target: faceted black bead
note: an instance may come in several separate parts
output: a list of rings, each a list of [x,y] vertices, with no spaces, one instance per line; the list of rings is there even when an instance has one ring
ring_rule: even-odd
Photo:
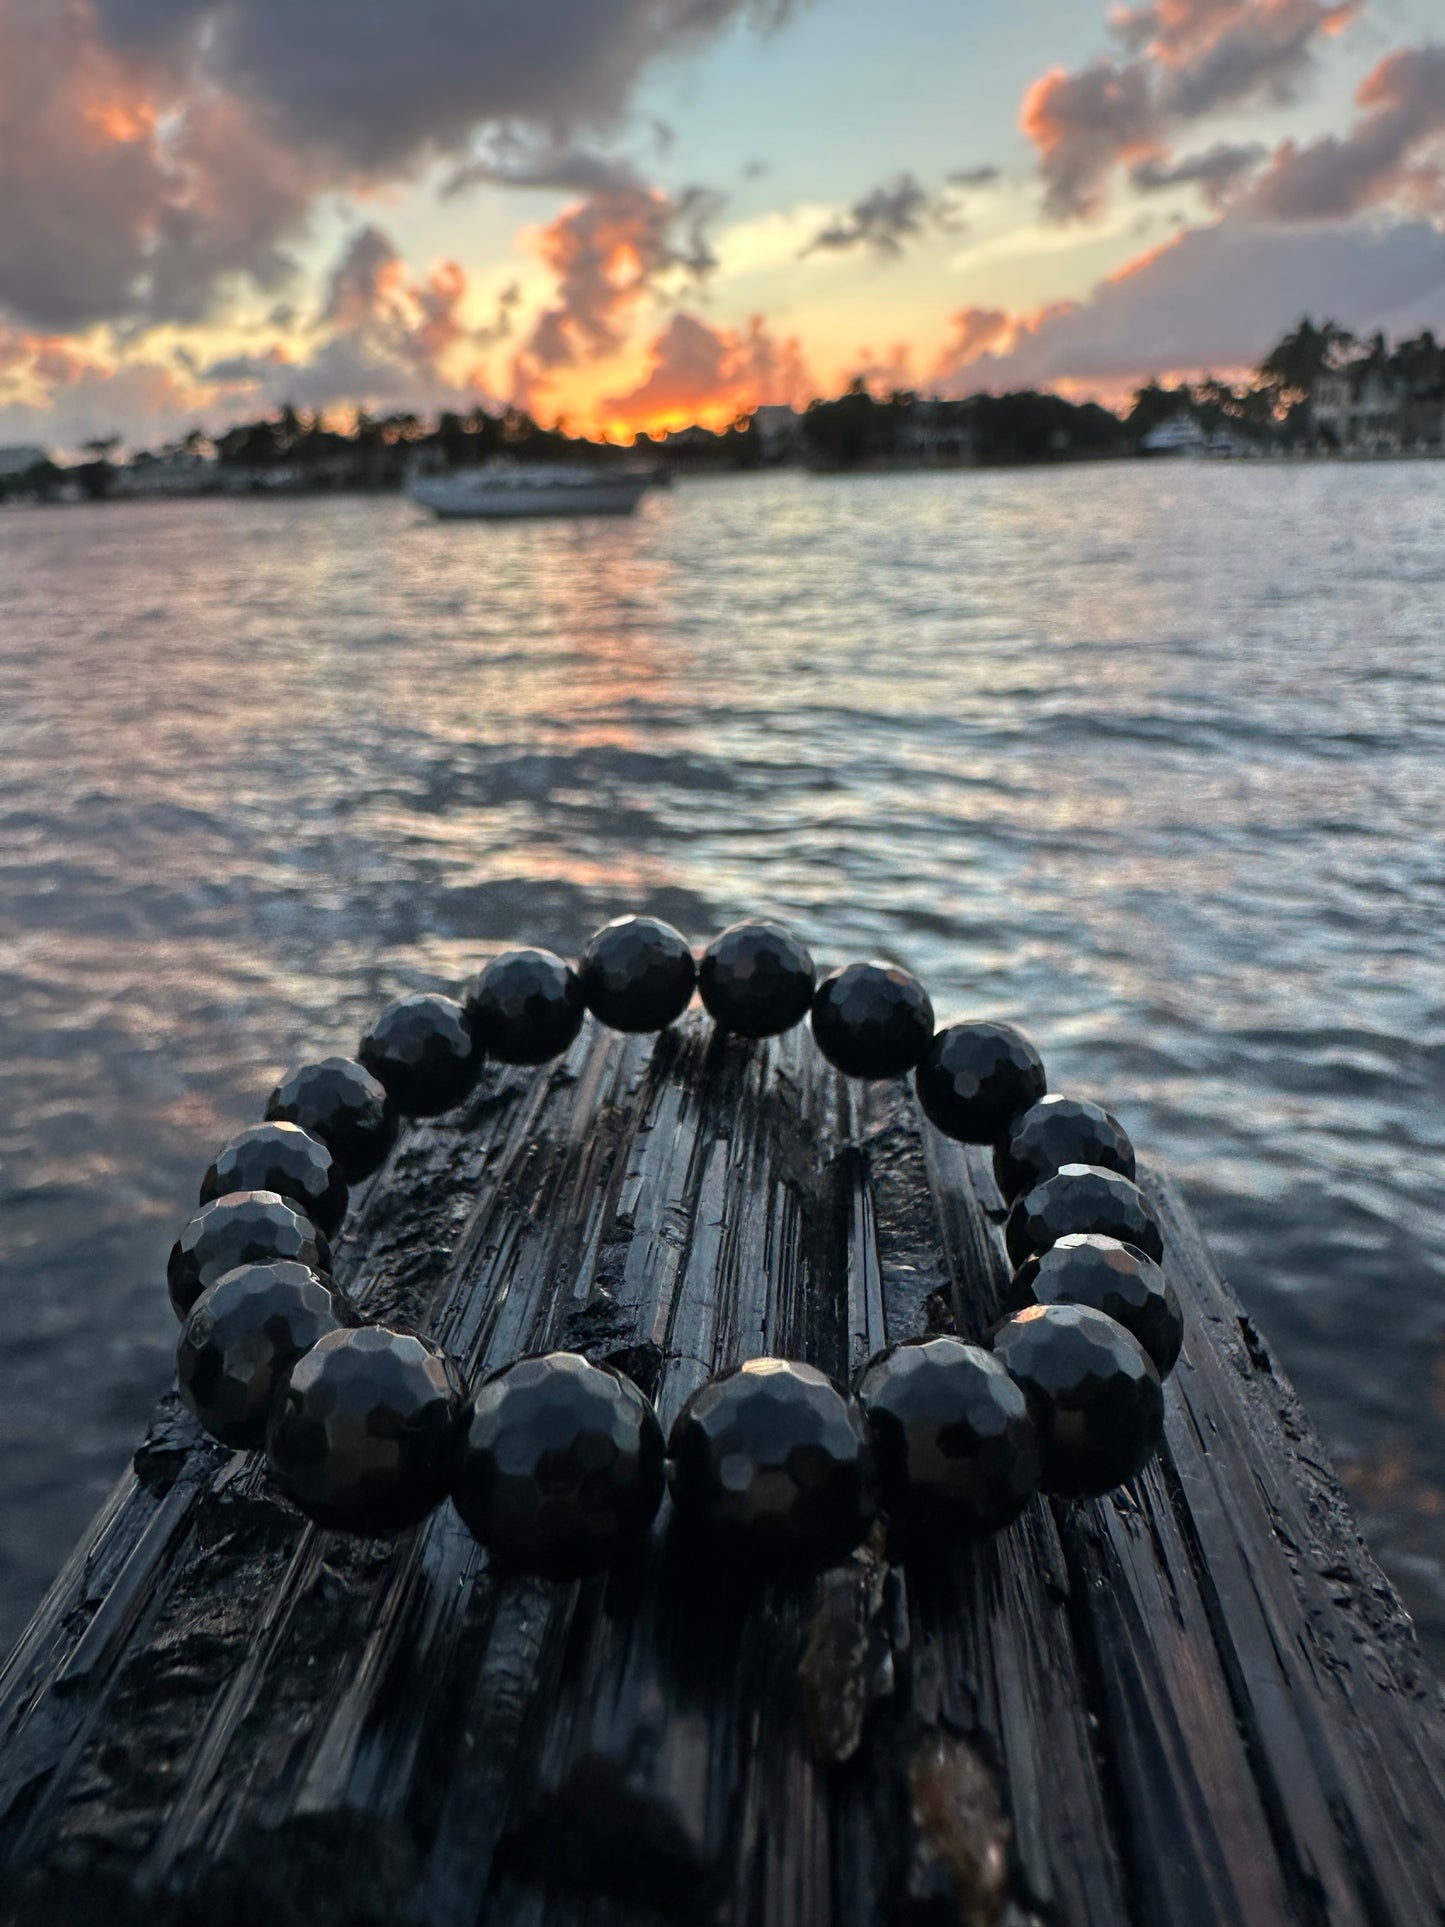
[[[334,1056],[295,1071],[272,1092],[266,1111],[266,1119],[294,1123],[325,1143],[335,1156],[348,1183],[359,1183],[380,1167],[395,1141],[397,1124],[382,1085],[358,1061]]]
[[[680,1412],[669,1438],[672,1496],[682,1531],[706,1535],[723,1554],[741,1562],[769,1565],[822,1564],[840,1560],[867,1535],[877,1511],[877,1486],[866,1422],[858,1405],[822,1373],[805,1364],[759,1358],[701,1387]]]
[[[329,1275],[332,1257],[325,1237],[294,1203],[270,1191],[234,1193],[209,1205],[192,1218],[173,1247],[168,1264],[168,1289],[177,1316],[184,1321],[202,1292],[232,1270],[247,1264],[290,1260],[324,1276]]]
[[[561,958],[546,950],[521,949],[502,954],[486,966],[467,989],[465,1004],[477,1044],[485,1054],[503,1063],[536,1066],[562,1055],[577,1037],[585,1017],[585,1005],[577,973]]]
[[[1183,1321],[1178,1299],[1162,1268],[1141,1251],[1112,1237],[1095,1234],[1076,1234],[1060,1238],[1045,1254],[1027,1259],[1014,1278],[1010,1302],[1022,1308],[1032,1304],[1078,1304],[1098,1309],[1131,1331],[1148,1353],[1163,1380],[1172,1371],[1182,1345]]]
[[[886,1508],[917,1539],[940,1527],[977,1535],[995,1531],[1017,1517],[1039,1484],[1043,1466],[1042,1443],[1026,1398],[997,1357],[952,1335],[903,1344],[872,1363],[858,1391],[871,1427]]]
[[[902,1075],[915,1067],[928,1049],[934,1035],[934,1014],[930,999],[918,980],[897,966],[876,962],[850,965],[826,978],[817,988],[811,1020],[815,1039],[824,1056],[848,1077],[873,1080]]]
[[[273,1474],[297,1506],[320,1525],[364,1533],[386,1533],[413,1523],[429,1513],[446,1494],[453,1474],[467,1394],[457,1367],[438,1347],[421,1338],[375,1326],[364,1326],[324,1336],[295,1366],[272,1415],[266,1439]]]
[[[567,1579],[602,1568],[646,1532],[660,1505],[665,1483],[665,1444],[653,1406],[632,1382],[573,1353],[522,1359],[486,1382],[472,1400],[452,1491],[453,1503],[475,1537],[505,1562],[525,1571]]]
[[[331,1237],[339,1227],[345,1215],[349,1194],[338,1163],[327,1146],[294,1123],[269,1122],[244,1130],[219,1153],[204,1176],[199,1201],[204,1204],[237,1192],[270,1191],[295,1202],[319,1229]]]
[[[1060,1095],[1048,1095],[1016,1121],[1008,1141],[999,1143],[994,1154],[994,1173],[1004,1200],[1009,1203],[1051,1177],[1066,1164],[1088,1164],[1116,1170],[1132,1181],[1136,1178],[1135,1152],[1129,1138],[1115,1117],[1095,1103]]]
[[[656,1033],[673,1023],[688,1008],[696,983],[696,964],[686,940],[672,926],[650,917],[626,916],[607,925],[593,937],[578,968],[587,1007],[609,1028],[628,1033]]]
[[[702,958],[697,975],[703,1004],[721,1029],[752,1039],[779,1035],[805,1020],[812,1005],[816,972],[810,952],[780,924],[761,920],[736,924],[716,937]]]
[[[402,998],[384,1010],[360,1045],[359,1060],[383,1085],[392,1104],[406,1117],[429,1117],[453,1109],[470,1093],[483,1060],[460,1003],[435,993],[417,993]]]
[[[1074,1234],[1100,1234],[1132,1246],[1159,1263],[1164,1258],[1162,1233],[1155,1214],[1137,1186],[1117,1172],[1101,1167],[1069,1164],[1015,1202],[1006,1225],[1006,1246],[1016,1269],[1030,1256],[1044,1253],[1061,1238]]]
[[[1005,1023],[975,1022],[955,1025],[936,1034],[915,1073],[915,1086],[923,1111],[940,1131],[958,1141],[977,1144],[993,1143],[1005,1134],[1014,1120],[1037,1103],[1047,1089],[1045,1069],[1038,1051],[1026,1037]]]
[[[1064,1496],[1099,1495],[1137,1475],[1155,1451],[1162,1433],[1163,1397],[1159,1376],[1149,1356],[1132,1333],[1103,1313],[1084,1306],[1052,1305],[1027,1309],[994,1333],[994,1350],[1031,1400],[1043,1434],[1045,1449],[1043,1490]]]
[[[293,1364],[326,1334],[353,1322],[349,1307],[329,1285],[304,1266],[290,1262],[245,1266],[226,1274],[200,1296],[187,1319],[177,1351],[177,1376],[181,1398],[214,1438],[239,1450],[262,1446],[272,1402]]]

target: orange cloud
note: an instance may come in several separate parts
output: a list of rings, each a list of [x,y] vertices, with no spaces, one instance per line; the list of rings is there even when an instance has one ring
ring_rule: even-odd
[[[961,370],[985,354],[1006,354],[1016,342],[1022,324],[1020,317],[999,309],[968,305],[953,316],[953,337],[940,358],[940,371],[951,373]]]
[[[1113,270],[1105,277],[1107,282],[1114,285],[1121,284],[1144,272],[1179,245],[1179,236],[1175,233],[1162,242],[1129,259]]]
[[[53,390],[72,387],[91,375],[109,373],[108,365],[100,363],[76,341],[64,336],[9,329],[0,324],[0,403],[42,407]]]
[[[566,210],[532,237],[533,246],[558,280],[557,299],[538,318],[515,364],[514,383],[517,399],[534,408],[557,406],[557,371],[604,361],[624,348],[632,316],[665,277],[677,273],[699,280],[714,264],[701,232],[701,221],[710,208],[705,196],[691,195],[676,200],[655,187],[627,183],[603,187]]]
[[[1029,87],[1022,106],[1022,128],[1038,148],[1046,211],[1058,220],[1088,219],[1100,211],[1119,166],[1158,163],[1156,177],[1170,173],[1170,147],[1178,132],[1211,113],[1287,92],[1309,69],[1318,40],[1339,34],[1360,12],[1363,0],[1154,0],[1153,4],[1115,9],[1109,30],[1128,52],[1125,60],[1105,56],[1074,73],[1056,67]]]
[[[798,341],[776,339],[758,316],[743,331],[712,325],[684,312],[676,314],[649,346],[647,375],[632,389],[599,403],[593,426],[617,437],[674,430],[694,423],[718,430],[766,402],[802,406],[815,390]]]
[[[121,146],[149,139],[156,131],[160,117],[157,107],[149,100],[110,100],[87,103],[83,110],[84,118],[100,131],[107,140]]]
[[[1057,218],[1088,218],[1100,209],[1108,180],[1115,166],[1159,152],[1159,119],[1146,66],[1136,62],[1122,68],[1101,60],[1074,75],[1056,67],[1033,84],[1024,98],[1021,127],[1039,150],[1041,171],[1046,184],[1046,208]]]
[[[1346,220],[1398,199],[1429,213],[1439,213],[1445,203],[1445,45],[1435,44],[1399,51],[1384,58],[1362,82],[1355,97],[1362,116],[1346,137],[1326,136],[1303,146],[1288,140],[1279,147],[1252,191],[1250,207],[1272,220],[1290,222]]]
[[[300,227],[320,178],[316,159],[281,148],[253,104],[218,88],[197,88],[181,51],[141,54],[109,44],[91,0],[0,0],[0,305],[32,327],[82,327],[97,322],[205,319],[228,277],[241,273],[263,288],[277,287],[293,266],[280,243]]]

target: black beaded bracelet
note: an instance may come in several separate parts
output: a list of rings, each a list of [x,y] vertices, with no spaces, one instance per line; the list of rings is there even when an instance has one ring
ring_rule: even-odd
[[[227,1447],[265,1450],[274,1479],[321,1526],[375,1534],[414,1524],[448,1496],[468,1528],[496,1557],[529,1572],[568,1579],[605,1567],[645,1538],[669,1489],[675,1527],[742,1565],[815,1565],[843,1558],[869,1535],[881,1510],[909,1547],[996,1531],[1016,1518],[1033,1494],[1099,1495],[1139,1473],[1162,1436],[1162,1385],[1181,1350],[1182,1313],[1162,1270],[1161,1227],[1136,1182],[1134,1150],[1118,1121],[1094,1103],[1048,1094],[1041,1056],[1021,1033],[995,1021],[936,1027],[924,986],[891,964],[853,964],[818,982],[810,953],[780,924],[753,921],[724,931],[697,962],[681,933],[652,918],[624,917],[597,933],[576,970],[546,950],[514,950],[491,961],[457,1001],[434,993],[403,997],[381,1014],[353,1060],[332,1058],[297,1071],[273,1091],[263,1124],[240,1133],[206,1171],[197,1213],[171,1251],[168,1290],[183,1328],[177,1355],[180,1394],[204,1427]],[[986,1347],[948,1335],[904,1342],[870,1363],[853,1394],[807,1363],[755,1358],[709,1381],[686,1402],[666,1441],[651,1401],[622,1373],[570,1352],[522,1359],[489,1376],[471,1396],[458,1364],[427,1339],[365,1322],[331,1279],[330,1247],[354,1185],[380,1168],[403,1118],[439,1115],[467,1097],[485,1060],[539,1066],[569,1049],[589,1012],[615,1030],[655,1033],[681,1017],[696,989],[719,1028],[749,1039],[780,1035],[809,1016],[819,1050],[848,1077],[878,1079],[912,1073],[921,1110],[949,1138],[992,1147],[1014,1273],[1005,1318]]]

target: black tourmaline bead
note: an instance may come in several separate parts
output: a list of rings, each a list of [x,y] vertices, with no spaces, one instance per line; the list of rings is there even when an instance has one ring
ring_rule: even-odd
[[[848,1077],[873,1080],[902,1075],[915,1068],[930,1045],[934,1032],[934,1013],[928,995],[919,981],[901,968],[881,962],[853,964],[826,978],[817,989],[811,1016],[815,1040],[823,1055]]]
[[[445,1496],[453,1474],[467,1394],[457,1367],[438,1347],[418,1337],[375,1326],[364,1326],[324,1336],[297,1364],[273,1412],[266,1440],[272,1473],[297,1506],[318,1524],[361,1533],[385,1533],[410,1525],[430,1512]]]
[[[435,993],[416,993],[396,1001],[381,1014],[359,1048],[359,1059],[384,1087],[392,1104],[406,1117],[428,1117],[453,1109],[470,1093],[483,1060],[460,1003]]]
[[[1061,1095],[1045,1096],[1015,1123],[1008,1141],[998,1143],[994,1157],[994,1174],[1005,1203],[1009,1203],[1052,1176],[1066,1164],[1090,1164],[1117,1171],[1132,1181],[1136,1176],[1135,1154],[1130,1139],[1116,1119],[1098,1104]]]
[[[452,1489],[453,1503],[475,1537],[503,1561],[526,1572],[569,1579],[602,1568],[645,1534],[657,1511],[665,1486],[665,1444],[653,1406],[631,1381],[574,1353],[522,1359],[484,1383],[472,1401]]]
[[[1038,1102],[1048,1088],[1043,1062],[1037,1050],[1025,1036],[1006,1024],[982,1021],[952,1026],[936,1034],[918,1067],[914,1080],[921,1108],[938,1129],[951,1138],[965,1143],[992,1144],[1006,1134],[1014,1120]]]
[[[999,1328],[992,1341],[998,1356],[1029,1397],[1041,1426],[1045,1450],[1043,1490],[1064,1496],[1100,1495],[1138,1474],[1155,1450],[1162,1434],[1163,1397],[1160,1379],[1150,1358],[1133,1334],[1105,1314],[1084,1306],[1051,1305],[1029,1309]]]
[[[686,940],[672,926],[650,917],[626,916],[607,925],[591,939],[578,969],[586,1005],[603,1024],[625,1033],[648,1033],[663,1030],[683,1014],[691,1000],[696,983],[696,964]]]
[[[1015,1202],[1006,1224],[1006,1246],[1016,1269],[1029,1257],[1042,1254],[1064,1237],[1077,1234],[1100,1234],[1132,1246],[1157,1262],[1163,1262],[1163,1238],[1157,1218],[1139,1188],[1117,1172],[1101,1167],[1069,1164]]]
[[[349,1308],[333,1288],[305,1267],[288,1261],[242,1267],[225,1275],[202,1294],[187,1319],[177,1351],[177,1376],[181,1398],[210,1434],[226,1446],[248,1450],[262,1446],[273,1400],[293,1365],[322,1337],[353,1322]]]
[[[746,1564],[815,1566],[843,1559],[867,1534],[877,1513],[877,1486],[867,1426],[860,1407],[821,1372],[805,1364],[759,1358],[701,1387],[679,1413],[669,1440],[672,1494],[681,1530],[706,1537],[725,1556]]]
[[[922,1545],[937,1527],[977,1535],[995,1531],[1016,1518],[1040,1483],[1043,1460],[1037,1425],[1023,1393],[998,1359],[979,1347],[949,1335],[903,1344],[871,1364],[858,1393],[870,1424],[887,1510]]]
[[[334,1235],[345,1215],[349,1195],[340,1167],[329,1148],[297,1125],[285,1122],[269,1122],[244,1130],[218,1154],[203,1178],[199,1200],[202,1205],[237,1192],[270,1191],[291,1200],[328,1236]]]
[[[579,976],[563,959],[546,950],[520,949],[499,955],[480,972],[466,991],[466,1011],[478,1044],[483,1053],[501,1062],[517,1065],[539,1065],[562,1055],[577,1037],[586,1013]]]
[[[1044,1255],[1027,1259],[1013,1281],[1011,1303],[1021,1308],[1034,1304],[1079,1304],[1099,1310],[1130,1330],[1149,1354],[1162,1379],[1171,1373],[1182,1346],[1183,1322],[1179,1301],[1162,1268],[1139,1250],[1112,1237],[1095,1234],[1075,1234],[1059,1239]]]
[[[201,1293],[229,1272],[245,1265],[279,1260],[294,1261],[323,1276],[330,1274],[331,1256],[326,1239],[294,1203],[269,1191],[232,1194],[206,1207],[190,1220],[172,1249],[168,1265],[168,1291],[177,1316],[184,1322]]]
[[[388,1104],[385,1089],[358,1061],[334,1056],[295,1071],[273,1091],[267,1105],[266,1119],[296,1124],[327,1145],[335,1156],[348,1183],[359,1183],[380,1167],[396,1138],[396,1117]]]
[[[767,920],[738,923],[717,936],[702,957],[698,973],[699,989],[705,1007],[720,1029],[749,1038],[764,1038],[782,1034],[803,1021],[811,1008],[816,977],[815,963],[806,948],[781,925]]]

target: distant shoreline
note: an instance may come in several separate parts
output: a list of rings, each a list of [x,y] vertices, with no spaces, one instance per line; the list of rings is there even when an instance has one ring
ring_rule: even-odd
[[[1104,466],[1210,470],[1271,468],[1310,469],[1334,466],[1438,464],[1445,461],[1445,449],[1391,451],[1267,451],[1248,456],[1158,455],[1083,453],[1049,460],[912,463],[878,460],[841,467],[815,467],[795,462],[763,468],[701,468],[679,472],[681,482],[703,481],[746,482],[782,474],[795,474],[826,483],[858,478],[1044,473]],[[0,512],[90,507],[161,506],[183,502],[245,503],[339,499],[406,499],[406,487],[331,482],[306,485],[151,491],[116,489],[96,495],[58,493],[47,498],[0,497]]]

